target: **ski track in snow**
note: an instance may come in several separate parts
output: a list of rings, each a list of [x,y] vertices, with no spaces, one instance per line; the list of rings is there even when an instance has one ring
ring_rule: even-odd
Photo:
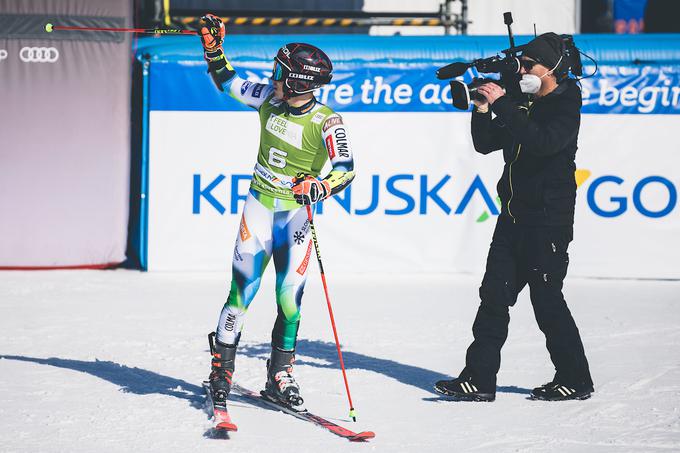
[[[529,389],[550,380],[553,370],[525,290],[511,313],[510,335],[504,347],[495,403],[458,403],[442,400],[431,389],[435,380],[454,375],[462,368],[478,303],[477,291],[482,275],[339,275],[330,262],[326,271],[358,422],[348,421],[348,406],[318,272],[311,272],[306,287],[295,372],[309,409],[354,431],[374,430],[377,437],[368,443],[354,444],[285,414],[255,406],[234,395],[229,409],[240,430],[228,439],[211,439],[201,382],[209,373],[208,333],[213,330],[228,289],[228,275],[217,273],[144,273],[123,270],[102,271],[0,272],[0,452],[265,452],[279,449],[298,452],[493,452],[516,451],[605,452],[680,452],[680,282],[567,279],[564,293],[581,332],[597,390],[589,401],[554,403],[528,401]],[[252,389],[263,388],[270,333],[276,311],[273,299],[273,273],[269,269],[249,311],[236,364],[236,380]]]

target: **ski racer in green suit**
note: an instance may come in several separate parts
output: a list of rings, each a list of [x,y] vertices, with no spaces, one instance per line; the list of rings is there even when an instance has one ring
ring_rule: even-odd
[[[265,391],[268,397],[296,410],[304,410],[300,389],[291,372],[300,318],[300,308],[312,247],[309,218],[307,208],[339,192],[349,185],[354,177],[353,157],[346,127],[338,114],[316,100],[313,91],[331,81],[332,63],[324,52],[309,44],[293,43],[283,46],[275,57],[271,85],[250,82],[239,77],[224,55],[222,44],[225,33],[224,25],[218,17],[209,14],[202,18],[205,25],[200,31],[209,72],[217,88],[258,112],[261,126],[259,149],[249,192],[244,207],[233,255],[231,287],[227,301],[221,312],[216,334],[211,334],[212,370],[209,379],[212,399],[215,407],[224,406],[231,387],[236,350],[241,334],[245,313],[259,287],[262,275],[269,261],[273,256],[276,273],[276,298],[278,314],[272,331],[271,356],[267,363],[267,380]],[[319,180],[323,167],[330,160],[332,170]]]

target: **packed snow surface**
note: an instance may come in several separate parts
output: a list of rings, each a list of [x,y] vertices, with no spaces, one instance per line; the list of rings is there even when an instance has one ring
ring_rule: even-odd
[[[448,402],[431,391],[434,381],[457,374],[462,367],[478,302],[477,290],[482,275],[344,275],[329,265],[326,272],[351,390],[358,417],[357,424],[348,420],[348,406],[318,271],[310,274],[306,288],[295,373],[309,409],[355,431],[374,430],[377,437],[368,443],[353,444],[311,424],[235,397],[230,411],[240,430],[228,439],[213,438],[200,383],[209,374],[208,332],[213,331],[230,282],[227,274],[144,273],[133,271],[0,272],[0,452],[313,452],[590,451],[680,451],[680,281],[595,280],[567,278],[564,293],[582,334],[596,389],[590,401],[551,403],[528,400],[529,389],[550,380],[553,370],[525,290],[511,313],[510,335],[504,347],[495,403]],[[268,270],[258,295],[250,307],[236,364],[236,380],[255,391],[263,388],[271,329],[276,311],[273,296],[273,274]]]

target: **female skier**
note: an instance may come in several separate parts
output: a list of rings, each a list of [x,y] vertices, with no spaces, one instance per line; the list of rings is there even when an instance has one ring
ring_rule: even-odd
[[[239,77],[224,55],[222,44],[226,30],[220,18],[209,14],[202,18],[201,37],[209,72],[217,88],[258,112],[261,124],[259,149],[250,188],[243,211],[233,255],[231,289],[220,316],[216,334],[211,334],[212,371],[209,378],[211,395],[215,409],[225,408],[233,377],[235,356],[243,325],[244,316],[259,287],[262,275],[269,261],[273,257],[276,274],[276,298],[278,314],[272,331],[271,356],[267,363],[266,396],[294,410],[304,410],[300,389],[291,373],[300,319],[300,307],[312,246],[307,207],[323,200],[343,190],[354,178],[353,158],[346,128],[340,116],[316,100],[313,91],[331,81],[332,63],[324,52],[310,44],[292,43],[281,47],[274,59],[271,85],[250,82]],[[324,178],[318,179],[324,165],[329,159],[333,169]]]

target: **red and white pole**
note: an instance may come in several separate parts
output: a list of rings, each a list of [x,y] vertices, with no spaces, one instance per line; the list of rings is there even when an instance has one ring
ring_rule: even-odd
[[[351,396],[344,364],[336,327],[332,308],[328,292],[327,284],[323,267],[315,229],[313,222],[313,218],[311,206],[307,206],[308,217],[312,234],[312,239],[314,244],[318,263],[327,304],[330,319],[332,327],[338,355],[343,377],[350,408],[349,416],[356,422],[356,415]]]

